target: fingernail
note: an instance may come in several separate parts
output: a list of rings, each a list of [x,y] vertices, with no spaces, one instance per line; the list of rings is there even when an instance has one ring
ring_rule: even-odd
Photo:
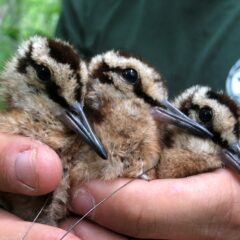
[[[79,188],[81,189],[77,189],[74,193],[71,200],[71,206],[73,210],[77,213],[81,214],[85,214],[86,213],[95,206],[95,201],[91,194],[84,188]],[[93,217],[93,213],[90,213],[89,216],[92,217]]]
[[[29,188],[34,189],[37,187],[37,177],[35,165],[34,160],[36,157],[36,150],[34,149],[30,149],[32,150],[27,150],[23,152],[18,153],[16,158],[15,167],[16,176],[18,180]]]

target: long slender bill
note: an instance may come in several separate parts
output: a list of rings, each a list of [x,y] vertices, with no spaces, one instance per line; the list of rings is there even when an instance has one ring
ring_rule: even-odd
[[[238,143],[237,143],[230,145],[229,148],[225,149],[222,150],[224,154],[224,158],[223,159],[226,165],[229,166],[233,167],[235,169],[239,172],[240,172],[240,144]]]
[[[81,105],[79,102],[75,102],[73,105],[71,110],[64,109],[62,113],[59,115],[59,119],[67,126],[75,132],[81,135],[81,136],[96,152],[101,158],[106,159],[108,158],[107,152],[100,140],[98,138],[93,131],[85,115]]]
[[[213,134],[207,129],[203,126],[198,123],[184,114],[178,109],[171,104],[171,103],[166,100],[160,103],[166,108],[167,109],[165,109],[161,107],[154,107],[152,111],[152,114],[156,120],[165,122],[169,124],[175,125],[202,137],[213,138]]]

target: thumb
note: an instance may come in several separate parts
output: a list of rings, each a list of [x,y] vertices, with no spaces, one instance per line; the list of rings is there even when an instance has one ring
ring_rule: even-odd
[[[24,194],[29,195],[39,195],[47,193],[54,190],[59,182],[61,177],[62,168],[60,159],[54,151],[42,143],[25,137],[0,134],[0,191],[4,191]]]

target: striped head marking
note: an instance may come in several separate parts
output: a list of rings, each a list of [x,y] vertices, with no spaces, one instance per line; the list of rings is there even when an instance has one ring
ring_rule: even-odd
[[[104,88],[104,91],[108,93],[114,94],[115,97],[124,98],[132,98],[136,97],[142,100],[151,105],[157,105],[163,99],[167,98],[167,90],[165,86],[162,78],[158,72],[147,64],[135,57],[116,51],[112,50],[102,54],[98,55],[91,60],[89,64],[89,71],[92,81],[96,81],[91,85],[97,84]]]
[[[76,100],[80,101],[85,92],[85,88],[87,79],[87,69],[85,63],[80,58],[77,53],[71,45],[61,40],[35,36],[24,42],[19,48],[15,56],[7,65],[2,75],[3,83],[6,89],[6,94],[10,95],[10,104],[20,107],[26,106],[30,108],[31,104],[34,104],[34,99],[36,98],[48,101],[66,108]]]
[[[175,105],[182,111],[187,115],[206,127],[214,134],[214,140],[223,147],[226,147],[234,143],[239,142],[240,132],[239,124],[240,118],[240,109],[238,105],[229,97],[220,91],[214,91],[207,87],[195,86],[190,88],[183,92],[180,96],[175,99]]]

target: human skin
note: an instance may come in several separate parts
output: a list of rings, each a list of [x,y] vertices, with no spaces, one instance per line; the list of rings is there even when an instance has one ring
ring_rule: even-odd
[[[240,235],[240,177],[238,174],[226,169],[220,169],[213,172],[180,179],[168,179],[154,180],[149,182],[142,180],[136,180],[117,193],[100,207],[95,210],[90,216],[91,220],[102,226],[117,232],[127,235],[142,239],[200,240],[238,240]],[[84,186],[77,186],[72,189],[72,199],[71,204],[72,208],[76,213],[83,214],[91,207],[92,203],[97,203],[116,189],[126,183],[128,179],[118,179],[110,182],[92,181]]]
[[[122,235],[127,235],[144,239],[205,240],[211,239],[218,240],[226,239],[231,240],[239,239],[240,233],[240,188],[239,184],[240,178],[235,172],[226,169],[222,169],[211,173],[207,173],[181,179],[166,179],[150,181],[136,180],[117,193],[100,207],[96,209],[90,217],[92,222],[85,221],[77,226],[73,234],[67,235],[66,240],[83,239],[96,239],[117,240],[128,239]],[[60,180],[62,172],[61,162],[56,153],[45,145],[39,142],[23,137],[0,134],[0,190],[21,193],[28,195],[40,195],[54,190]],[[110,182],[92,181],[83,186],[75,186],[71,192],[71,209],[77,213],[84,214],[93,204],[98,202],[129,180],[125,179],[118,179]],[[23,236],[30,224],[9,213],[0,210],[0,236],[7,240],[14,239],[18,236]],[[59,239],[65,232],[61,229],[39,224],[35,224],[26,239]],[[68,219],[60,224],[65,230],[75,219]],[[119,235],[113,232],[119,232]]]
[[[26,137],[12,136],[4,134],[0,134],[0,191],[7,191],[15,193],[21,193],[26,195],[35,196],[48,193],[54,190],[60,181],[62,173],[62,168],[60,159],[54,151],[44,144]],[[24,221],[10,213],[0,209],[0,238],[5,240],[20,239],[24,236],[31,223]],[[87,240],[96,239],[97,235],[99,240],[123,240],[123,237],[94,224],[84,221],[85,222],[74,231],[75,234],[70,234],[64,239],[69,240]],[[66,232],[62,229],[41,224],[35,224],[25,239],[44,240],[44,239],[53,240],[58,240]],[[60,225],[65,229],[74,220],[72,219],[68,219]]]

